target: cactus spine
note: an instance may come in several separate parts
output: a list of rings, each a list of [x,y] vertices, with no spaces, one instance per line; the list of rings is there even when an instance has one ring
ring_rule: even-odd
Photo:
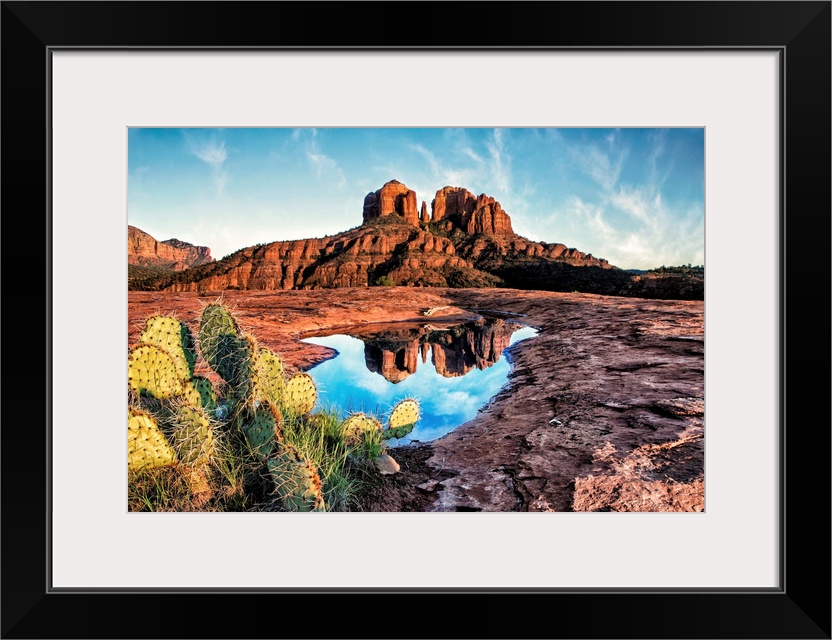
[[[345,442],[350,445],[355,445],[359,443],[363,435],[382,431],[382,427],[378,420],[363,413],[357,413],[350,416],[342,425],[342,432]]]
[[[313,379],[307,373],[297,373],[290,378],[285,384],[283,392],[283,406],[293,414],[297,416],[301,416],[310,412],[314,407],[317,397],[317,391]]]
[[[271,402],[277,404],[281,402],[285,385],[284,367],[281,359],[268,348],[260,347],[255,366],[255,389],[254,394],[257,402]]]
[[[142,396],[151,396],[158,399],[169,399],[182,393],[183,385],[178,375],[174,359],[165,351],[154,345],[140,344],[131,350],[128,362],[128,382],[132,390]]]
[[[196,376],[185,383],[183,393],[184,400],[189,406],[201,408],[205,411],[207,415],[212,416],[216,413],[217,405],[217,396],[210,381],[206,378]]]
[[[152,417],[137,409],[128,409],[128,470],[135,471],[170,465],[176,462],[176,454]]]
[[[419,418],[419,406],[415,399],[406,399],[399,402],[393,409],[388,419],[388,428],[382,432],[385,439],[397,438],[401,438],[409,434],[413,429]]]
[[[279,449],[275,456],[267,460],[267,466],[275,487],[275,493],[282,501],[284,507],[291,511],[326,511],[321,481],[317,471],[310,461],[302,457],[294,446],[285,443]]]
[[[268,457],[282,441],[281,427],[282,423],[282,416],[275,406],[271,402],[267,402],[254,411],[254,415],[242,425],[242,430],[251,448],[259,458],[264,459]]]
[[[174,421],[174,428],[172,434],[172,444],[181,462],[188,465],[197,466],[204,466],[214,454],[214,438],[213,429],[208,419],[200,408],[182,405],[177,412]]]
[[[196,359],[196,355],[193,336],[185,324],[174,318],[166,316],[153,316],[147,319],[145,328],[140,337],[140,343],[157,346],[171,356],[175,363],[178,377],[182,380],[188,380],[193,376]]]

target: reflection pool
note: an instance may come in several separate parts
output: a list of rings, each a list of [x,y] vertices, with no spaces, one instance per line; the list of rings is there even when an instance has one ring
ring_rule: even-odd
[[[359,333],[353,335],[347,330],[340,334],[305,338],[305,342],[329,347],[337,352],[336,356],[308,370],[318,387],[320,407],[338,407],[345,413],[357,411],[374,414],[384,423],[388,412],[400,400],[407,397],[417,398],[421,408],[421,417],[416,427],[407,437],[389,442],[393,446],[413,441],[428,441],[438,438],[471,419],[506,383],[510,369],[510,361],[505,350],[520,341],[537,335],[537,330],[519,323],[495,319],[483,319],[451,326],[422,325],[398,327],[390,324],[381,330],[369,334],[366,327],[356,328]]]

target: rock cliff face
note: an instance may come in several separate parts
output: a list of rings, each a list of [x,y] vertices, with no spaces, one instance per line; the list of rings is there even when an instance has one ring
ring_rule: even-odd
[[[135,227],[128,225],[128,264],[137,266],[150,267],[155,267],[177,271],[181,271],[190,267],[206,264],[214,261],[208,247],[194,245],[175,239],[163,241],[158,241],[150,235]]]
[[[484,194],[476,196],[464,188],[447,186],[438,190],[432,203],[432,218],[433,222],[446,221],[445,228],[450,231],[454,226],[469,234],[477,234],[481,233],[498,236],[510,236],[514,235],[509,217],[502,209],[501,205],[495,199]]]
[[[426,279],[431,277],[440,283],[442,270],[454,268],[476,271],[470,262],[457,256],[454,245],[449,239],[436,236],[401,222],[377,227],[363,226],[353,230],[325,238],[273,243],[241,250],[219,262],[201,267],[199,271],[167,286],[170,291],[188,291],[238,289],[266,290],[285,289],[313,289],[375,285],[380,277],[386,276],[396,283],[430,284]]]
[[[552,267],[565,268],[592,267],[598,271],[615,270],[608,262],[564,245],[533,242],[513,232],[510,218],[495,199],[485,194],[477,196],[462,187],[446,186],[435,193],[430,216],[425,201],[417,208],[417,194],[399,181],[391,180],[376,191],[366,194],[363,205],[363,223],[360,227],[326,238],[278,242],[242,249],[218,262],[205,263],[185,273],[160,278],[149,283],[142,283],[141,288],[187,291],[310,289],[391,285],[467,287],[523,286],[523,272],[538,274],[534,288],[546,288],[547,274]],[[195,259],[205,259],[199,247],[188,248],[178,241],[157,243],[151,239],[137,253],[148,256],[168,255],[175,251],[197,253]],[[587,290],[581,282],[591,273],[585,270],[578,279],[571,271],[565,274],[558,272],[557,290]]]
[[[419,227],[420,218],[416,203],[416,193],[408,188],[397,180],[388,181],[379,191],[368,193],[365,198],[363,216],[365,222],[381,217],[396,214],[400,216],[408,223]]]

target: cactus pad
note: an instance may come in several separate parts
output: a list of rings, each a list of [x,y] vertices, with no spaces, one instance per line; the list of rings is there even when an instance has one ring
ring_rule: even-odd
[[[281,400],[285,384],[283,363],[279,357],[267,348],[260,348],[256,365],[257,377],[258,397],[277,403]]]
[[[388,428],[382,432],[382,437],[386,440],[396,438],[402,438],[406,436],[414,430],[415,424],[410,424],[408,425],[404,425],[400,427],[394,428]]]
[[[282,405],[296,415],[304,415],[310,412],[313,408],[317,399],[317,391],[313,379],[307,373],[297,373],[290,378],[284,385]]]
[[[202,410],[188,405],[182,405],[176,414],[172,436],[173,445],[181,462],[188,465],[198,466],[206,464],[214,453],[214,439],[213,428]]]
[[[275,494],[281,498],[284,507],[290,511],[326,511],[320,478],[314,466],[310,461],[303,458],[293,446],[284,443],[275,456],[267,461],[267,466],[275,486]]]
[[[193,376],[196,359],[196,354],[193,336],[186,325],[173,317],[163,316],[152,316],[147,319],[144,331],[139,338],[142,343],[159,347],[172,357],[176,365],[178,375],[181,380],[188,380]]]
[[[135,471],[169,465],[176,463],[176,454],[154,420],[148,415],[142,412],[130,409],[128,413],[128,470]]]
[[[217,303],[206,305],[201,315],[198,335],[200,348],[204,358],[212,369],[228,382],[234,383],[235,360],[241,344],[238,324],[229,311],[224,305]]]
[[[382,426],[375,418],[368,416],[363,413],[356,413],[349,417],[342,426],[342,433],[345,441],[349,444],[357,444],[364,433],[373,433],[382,430]]]
[[[419,418],[419,406],[415,399],[404,399],[397,404],[392,410],[388,419],[388,429],[384,430],[383,435],[384,439],[401,438],[409,434],[413,429]]]
[[[131,350],[128,365],[128,382],[131,388],[141,395],[149,395],[159,399],[168,399],[181,394],[183,390],[183,385],[179,378],[175,362],[167,352],[153,345],[140,344]]]
[[[315,382],[308,373],[297,373],[287,380],[283,390],[283,406],[299,416],[309,413],[315,405],[315,402],[318,398],[318,391],[315,387]]]
[[[237,399],[245,403],[250,400],[253,393],[256,380],[256,355],[259,349],[255,339],[249,335],[226,335],[218,337],[214,342],[217,350],[213,353],[202,351],[204,355],[212,368],[228,385]]]
[[[239,328],[238,324],[226,306],[220,303],[212,303],[205,306],[202,312],[200,319],[199,339],[201,345],[205,337],[229,334],[235,335],[239,333]]]
[[[199,376],[195,376],[184,384],[183,398],[187,404],[193,407],[202,408],[207,414],[211,415],[215,413],[217,405],[217,401],[216,394],[209,380]]]
[[[282,421],[281,414],[270,402],[263,407],[258,408],[251,419],[244,423],[242,429],[249,444],[259,457],[265,458],[273,452],[277,444],[283,440],[281,431]]]

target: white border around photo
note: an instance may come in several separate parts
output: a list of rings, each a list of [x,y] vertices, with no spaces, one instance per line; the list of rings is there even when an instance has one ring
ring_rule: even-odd
[[[779,583],[779,204],[779,61],[775,52],[238,52],[60,51],[53,53],[53,381],[53,415],[52,558],[54,587],[336,587],[734,588],[776,587]],[[492,127],[705,127],[706,282],[705,315],[705,513],[428,513],[340,513],[305,515],[290,513],[127,513],[125,399],[127,332],[127,128],[131,126],[278,127]],[[449,82],[471,93],[472,100],[441,100],[415,90]],[[397,97],[413,90],[413,100],[368,100],[367,90],[395,77]],[[77,380],[94,390],[101,403],[79,409]],[[385,550],[390,539],[399,541],[396,552]],[[181,556],[209,561],[188,563]]]

